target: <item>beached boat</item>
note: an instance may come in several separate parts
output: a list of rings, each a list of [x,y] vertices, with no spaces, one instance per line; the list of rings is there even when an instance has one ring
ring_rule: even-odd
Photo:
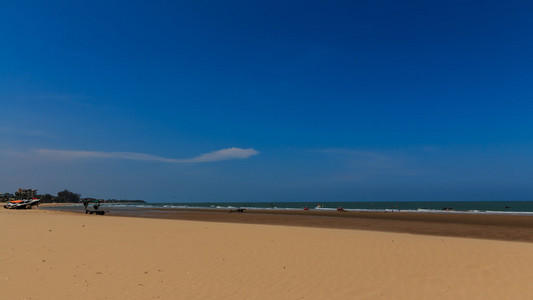
[[[32,198],[34,199],[14,200],[10,201],[6,204],[4,206],[5,209],[30,209],[34,206],[39,204],[40,199]]]

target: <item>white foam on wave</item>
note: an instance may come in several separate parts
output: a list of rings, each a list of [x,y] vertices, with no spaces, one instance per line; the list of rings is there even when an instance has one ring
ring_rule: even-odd
[[[245,209],[250,210],[295,211],[303,210],[305,207],[279,207],[275,206],[265,207],[248,206],[228,205],[218,205],[214,204],[208,205],[175,204],[140,204],[142,205],[111,203],[105,203],[106,206],[117,207],[129,207],[144,208],[148,209],[153,208],[184,209],[203,209],[224,210]],[[467,214],[516,215],[533,215],[533,212],[501,211],[469,210],[447,210],[423,208],[415,209],[394,209],[390,208],[380,209],[352,208],[344,208],[345,211],[352,212],[373,212],[420,213],[451,214]],[[309,207],[309,211],[336,211],[338,208],[324,207]]]

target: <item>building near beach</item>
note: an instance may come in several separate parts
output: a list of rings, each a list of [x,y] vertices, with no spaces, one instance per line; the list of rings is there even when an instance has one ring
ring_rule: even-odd
[[[17,191],[19,195],[25,198],[32,198],[36,196],[37,190],[33,189],[25,189],[19,188]]]

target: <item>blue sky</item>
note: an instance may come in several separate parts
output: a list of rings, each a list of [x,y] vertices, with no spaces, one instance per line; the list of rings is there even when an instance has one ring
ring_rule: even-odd
[[[0,192],[13,192],[18,188],[34,188],[45,194],[68,189],[87,197],[142,199],[150,201],[315,201],[476,200],[533,200],[533,70],[533,3],[526,1],[129,1],[5,1],[0,4],[0,167],[1,171]]]

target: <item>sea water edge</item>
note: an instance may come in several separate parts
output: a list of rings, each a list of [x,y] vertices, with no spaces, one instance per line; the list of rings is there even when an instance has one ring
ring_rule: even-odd
[[[135,203],[128,204],[124,203],[117,204],[113,203],[104,203],[103,206],[109,209],[114,208],[134,208],[139,211],[155,209],[198,209],[231,210],[241,208],[251,210],[300,210],[305,209],[319,211],[333,211],[341,208],[347,211],[391,212],[428,213],[493,214],[526,215],[533,215],[533,201],[418,201],[398,201],[376,202],[318,202],[208,202],[186,203],[152,203],[148,202],[143,204]]]

